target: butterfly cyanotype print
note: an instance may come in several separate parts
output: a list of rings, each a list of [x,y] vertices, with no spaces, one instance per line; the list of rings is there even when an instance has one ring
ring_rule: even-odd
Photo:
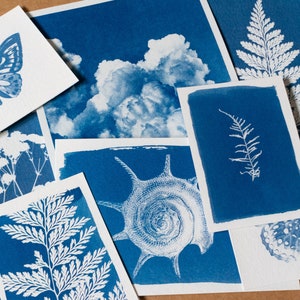
[[[18,73],[21,69],[23,65],[23,61],[22,48],[21,41],[19,33],[15,33],[4,40],[0,47],[0,97],[5,98],[13,98],[18,96],[21,90],[22,84],[22,76]]]

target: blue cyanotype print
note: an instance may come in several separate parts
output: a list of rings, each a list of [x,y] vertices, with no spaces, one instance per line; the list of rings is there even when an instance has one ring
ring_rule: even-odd
[[[209,193],[213,218],[216,223],[236,220],[244,218],[285,212],[299,209],[299,191],[300,185],[299,170],[290,136],[281,108],[275,87],[259,87],[243,85],[232,87],[223,87],[215,89],[200,90],[190,94],[188,99],[195,136],[204,170]]]
[[[108,2],[35,17],[34,21],[44,34],[55,43],[70,63],[81,80],[76,86],[44,107],[53,138],[142,137],[155,137],[184,136],[186,135],[175,87],[198,85],[215,82],[223,82],[231,80],[223,58],[200,1],[196,0],[178,1],[126,0]],[[63,23],[63,27],[54,25]]]
[[[300,76],[300,41],[299,37],[300,25],[296,20],[300,9],[300,3],[296,1],[288,2],[281,0],[276,1],[276,6],[272,0],[249,0],[245,1],[231,0],[208,0],[217,22],[225,40],[238,75],[242,79],[269,77],[276,75],[283,77],[286,85],[294,115],[295,121],[300,131],[300,84],[299,80]]]
[[[18,96],[21,91],[22,83],[22,76],[18,73],[21,69],[23,65],[23,61],[22,46],[20,37],[20,33],[15,33],[4,40],[0,45],[0,98],[13,98]],[[0,106],[2,103],[0,101]]]
[[[6,294],[7,299],[53,299],[69,300],[74,299],[127,299],[127,298],[113,264],[105,246],[102,241],[84,196],[80,188],[74,188],[67,191],[49,195],[29,204],[28,208],[0,217],[0,236],[1,242],[0,249],[2,257],[0,268],[1,278]]]
[[[33,113],[12,126],[7,130],[1,133],[0,138],[0,203],[7,201],[30,192],[40,186],[54,179],[53,171],[50,162],[45,139],[41,131],[38,117],[36,113]]]
[[[240,279],[228,233],[224,232],[213,234],[208,231],[203,213],[202,203],[195,178],[193,163],[189,147],[185,146],[140,146],[136,147],[108,148],[99,150],[65,153],[65,165],[60,170],[60,177],[64,178],[76,173],[80,170],[84,172],[105,222],[133,283],[143,285],[177,283],[199,283],[203,282],[226,283],[239,283]]]

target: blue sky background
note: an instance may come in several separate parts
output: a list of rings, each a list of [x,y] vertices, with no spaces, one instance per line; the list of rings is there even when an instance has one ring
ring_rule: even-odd
[[[60,137],[64,135],[68,137],[87,137],[120,136],[129,137],[136,134],[130,131],[130,124],[127,132],[123,132],[124,124],[116,126],[116,119],[126,118],[126,109],[135,114],[134,109],[129,104],[119,116],[113,116],[115,106],[100,114],[89,100],[99,92],[95,86],[97,82],[94,76],[100,62],[118,59],[124,61],[128,61],[135,66],[140,61],[144,60],[144,55],[148,50],[148,41],[152,39],[159,40],[170,34],[178,34],[183,36],[190,45],[186,51],[196,51],[198,58],[208,65],[210,71],[204,79],[219,82],[224,82],[230,79],[217,45],[199,1],[195,0],[180,1],[124,0],[109,2],[38,17],[33,20],[46,37],[50,39],[59,39],[65,52],[78,55],[83,58],[76,72],[81,80],[76,86],[46,106],[47,117],[52,129],[53,137]],[[150,114],[142,103],[138,103],[140,110],[147,110],[143,117],[135,115],[134,119],[140,119],[148,125],[147,136],[167,136],[175,134],[182,136],[186,134],[182,130],[182,120],[175,112],[174,121],[176,129],[166,129],[167,116],[173,114],[179,104],[174,88],[162,83],[156,72],[149,72],[143,80],[145,75],[135,71],[133,75],[125,78],[126,73],[124,70],[122,80],[126,80],[126,86],[131,85],[137,89],[137,82],[156,82],[168,100],[168,111],[162,111],[154,105],[155,117],[158,121],[145,120],[145,115]],[[186,65],[187,57],[183,57],[183,62],[176,61],[173,71],[188,77],[194,76],[197,66],[192,64]],[[69,126],[73,128],[70,132],[62,133],[67,127],[59,123],[58,119],[67,121]],[[184,81],[178,81],[177,86],[190,84]],[[134,95],[141,92],[134,90]],[[201,82],[194,80],[193,84]]]
[[[196,91],[189,96],[189,103],[194,131],[206,176],[206,181],[208,186],[213,216],[216,223],[249,217],[284,212],[291,210],[299,209],[299,192],[300,185],[299,172],[289,134],[281,110],[275,87],[259,88],[245,85],[241,86]],[[229,129],[233,122],[229,117],[219,112],[219,109],[245,120],[247,124],[251,123],[254,130],[248,137],[248,141],[256,136],[260,142],[257,146],[258,150],[252,154],[256,154],[261,149],[263,154],[258,158],[258,166],[260,166],[260,176],[252,182],[251,177],[247,174],[241,175],[239,171],[244,171],[244,164],[239,162],[233,162],[228,159],[243,156],[235,153],[236,147],[242,140],[228,136],[236,132]]]
[[[117,148],[92,151],[82,151],[65,154],[65,167],[60,170],[60,179],[65,178],[79,172],[84,172],[96,201],[100,200],[115,203],[123,203],[131,193],[132,183],[130,176],[114,158],[116,156],[126,163],[135,173],[139,179],[146,180],[157,176],[163,172],[166,154],[170,154],[171,172],[176,177],[187,179],[195,177],[194,169],[189,147],[153,147]],[[128,272],[134,283],[143,284],[152,284],[205,282],[236,283],[240,282],[239,276],[228,232],[214,233],[214,242],[205,254],[201,255],[198,247],[194,245],[188,245],[181,253],[179,259],[179,265],[181,273],[181,279],[175,275],[170,258],[157,257],[149,259],[140,270],[137,276],[133,279],[133,271],[141,251],[129,240],[116,241],[115,244]],[[121,213],[113,209],[102,206],[98,206],[111,234],[113,235],[122,231],[124,227],[124,221]]]

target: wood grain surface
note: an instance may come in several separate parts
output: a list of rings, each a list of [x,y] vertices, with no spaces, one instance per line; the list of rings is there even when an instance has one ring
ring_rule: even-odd
[[[261,292],[228,293],[207,294],[187,295],[181,295],[159,296],[147,296],[139,298],[142,300],[208,300],[296,300],[300,300],[300,289],[299,291]],[[77,2],[73,0],[0,0],[0,16],[4,13],[18,5],[22,7],[25,11],[29,11],[73,2]],[[172,292],[170,289],[170,293]]]

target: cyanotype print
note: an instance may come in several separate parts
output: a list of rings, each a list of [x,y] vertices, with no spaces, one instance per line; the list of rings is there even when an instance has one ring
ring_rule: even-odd
[[[15,33],[4,40],[0,46],[0,78],[1,82],[0,87],[0,98],[13,98],[19,95],[22,85],[22,78],[19,72],[21,70],[23,63],[22,45],[19,33]],[[2,100],[0,104],[2,104]]]
[[[36,113],[33,113],[28,116],[0,134],[0,203],[4,202],[30,192],[39,187],[44,185],[48,182],[52,181],[54,177],[48,154],[45,138],[41,132],[39,120]]]
[[[0,17],[0,26],[2,29],[0,37],[0,131],[4,130],[18,121],[64,91],[78,81],[78,80],[62,59],[35,26],[28,16],[19,5]]]
[[[64,143],[68,148],[67,141],[61,140],[57,145],[58,165],[64,161],[59,170],[60,178],[66,178],[82,169],[90,185],[100,210],[117,247],[128,272],[140,295],[146,293],[154,293],[154,287],[148,287],[157,284],[156,293],[166,293],[167,289],[164,284],[180,284],[185,283],[196,284],[207,283],[219,284],[218,289],[226,289],[227,284],[231,286],[232,290],[237,289],[230,284],[240,283],[239,277],[227,232],[223,232],[214,234],[208,231],[195,175],[189,147],[187,146],[155,145],[138,141],[143,145],[137,146],[137,140],[134,147],[127,139],[127,146],[108,147],[107,141],[98,140],[100,145],[92,150],[89,146],[82,147],[82,140],[73,140],[71,150],[64,153]],[[229,271],[224,273],[225,269]]]
[[[186,135],[175,87],[230,81],[230,75],[226,65],[226,54],[221,52],[218,43],[222,44],[215,36],[200,0],[174,1],[152,1],[125,0],[96,4],[68,10],[35,17],[34,21],[47,37],[54,42],[76,71],[81,81],[76,87],[45,106],[47,118],[53,138],[144,137],[181,137]],[[64,26],[55,26],[63,21]]]
[[[109,252],[102,240],[82,190],[78,186],[65,191],[55,192],[39,198],[39,194],[31,194],[31,199],[26,209],[18,210],[15,202],[6,203],[14,206],[14,212],[7,214],[2,213],[0,219],[1,253],[4,259],[0,265],[2,282],[8,299],[52,299],[70,300],[75,299],[132,299],[127,297],[114,266]],[[22,246],[22,253],[18,252],[19,247]]]
[[[209,206],[204,206],[207,213],[209,228],[211,224],[215,230],[225,230],[242,224],[257,224],[271,222],[276,218],[275,214],[290,213],[294,216],[299,208],[299,192],[300,188],[299,171],[299,141],[295,124],[294,124],[283,82],[280,77],[266,79],[216,85],[179,89],[179,94],[188,130],[191,135],[191,142],[199,183],[207,187],[202,195],[205,202]],[[263,217],[268,216],[268,221]],[[280,218],[288,218],[287,215]]]
[[[299,54],[300,48],[299,30],[300,30],[299,22],[295,22],[300,6],[300,2],[287,2],[283,0],[276,1],[276,6],[272,0],[250,0],[241,2],[236,0],[224,0],[220,1],[212,0],[208,0],[228,47],[230,53],[238,75],[242,79],[270,77],[277,75],[283,77],[289,96],[295,120],[300,131],[300,84],[299,80],[300,76],[300,58]],[[234,29],[235,35],[231,34]]]

